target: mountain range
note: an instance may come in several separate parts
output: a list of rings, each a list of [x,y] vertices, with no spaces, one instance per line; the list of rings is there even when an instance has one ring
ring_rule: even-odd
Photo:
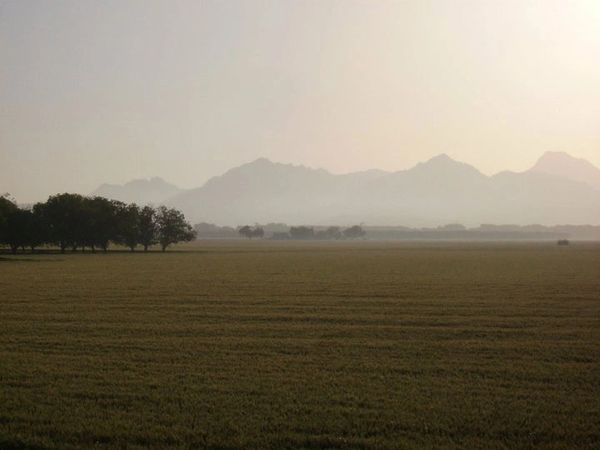
[[[364,223],[371,225],[402,225],[415,227],[436,226],[448,223],[475,225],[486,223],[508,223],[522,225],[536,223],[548,225],[565,224],[600,224],[600,170],[586,160],[574,158],[565,153],[548,152],[542,156],[532,168],[524,172],[504,172],[488,177],[472,166],[452,159],[443,153],[408,170],[393,172],[375,170],[339,175],[332,174],[325,170],[272,162],[264,158],[239,166],[209,180],[199,188],[183,190],[158,178],[138,180],[122,185],[102,185],[93,194],[130,202],[164,204],[181,209],[192,222],[209,222],[225,225],[253,223],[284,222],[290,224],[341,224]]]
[[[104,197],[129,203],[135,203],[143,205],[148,204],[160,204],[182,192],[183,190],[159,177],[154,177],[149,179],[140,179],[134,180],[122,185],[112,184],[103,184],[93,191],[91,195]]]

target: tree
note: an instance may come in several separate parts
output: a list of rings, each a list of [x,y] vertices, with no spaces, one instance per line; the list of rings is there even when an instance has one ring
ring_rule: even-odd
[[[255,237],[260,238],[264,237],[264,229],[258,225],[253,228],[247,225],[242,227],[238,230],[239,234],[249,239],[251,239]]]
[[[138,242],[144,247],[144,251],[147,252],[149,246],[156,244],[158,242],[156,216],[156,212],[154,208],[150,206],[144,206],[139,213],[139,238]]]
[[[363,237],[367,234],[366,233],[361,226],[357,225],[351,227],[344,230],[343,233],[344,237],[351,239],[359,238]]]
[[[0,245],[8,244],[8,240],[9,234],[8,235],[9,218],[18,208],[16,204],[6,195],[2,195],[0,198]]]
[[[33,251],[39,244],[46,243],[58,245],[63,254],[70,247],[74,252],[80,247],[84,252],[86,247],[91,247],[93,252],[98,246],[106,252],[111,242],[127,245],[133,252],[138,244],[142,244],[146,252],[149,246],[160,242],[163,252],[170,244],[194,239],[195,233],[180,211],[163,207],[157,211],[149,206],[140,209],[136,204],[129,204],[100,197],[86,197],[76,194],[58,194],[48,198],[45,203],[37,203],[30,209],[22,209],[11,199],[6,196],[0,196],[0,245],[9,245],[13,253],[28,246]]]
[[[195,237],[195,233],[192,226],[186,221],[183,213],[177,210],[162,206],[157,209],[156,220],[158,231],[158,240],[161,246],[163,253],[169,245],[184,241],[192,241]]]
[[[252,228],[248,225],[244,225],[246,226],[242,226],[238,231],[240,235],[250,239],[252,238]]]
[[[25,231],[27,244],[33,253],[37,247],[48,241],[47,229],[42,212],[40,210],[35,204],[30,210],[27,218]]]
[[[251,235],[251,237],[262,238],[264,237],[264,230],[262,227],[258,226],[257,226],[252,230]]]
[[[117,226],[116,241],[121,244],[127,246],[133,252],[135,248],[140,240],[140,208],[135,204],[128,205],[124,205],[117,210]]]
[[[102,197],[94,197],[90,199],[85,199],[85,205],[87,218],[86,223],[86,235],[84,240],[94,251],[96,246],[100,247],[106,253],[111,241],[119,242],[120,221],[119,212],[128,206],[121,202],[107,199]]]
[[[77,194],[58,194],[49,198],[43,207],[44,221],[48,228],[48,241],[59,246],[63,254],[67,248],[72,247],[74,251],[84,238],[84,232],[85,228],[83,207],[84,197]]]
[[[343,238],[342,237],[342,233],[339,227],[335,226],[331,226],[324,230],[322,230],[316,233],[315,237],[319,239],[335,240]]]
[[[15,207],[14,209],[10,210],[6,218],[5,241],[9,246],[13,254],[17,254],[18,248],[28,246],[28,235],[27,231],[30,225],[32,215],[31,211],[26,210]]]
[[[292,239],[312,239],[314,236],[314,229],[309,227],[303,226],[298,226],[296,227],[291,227],[289,232]]]

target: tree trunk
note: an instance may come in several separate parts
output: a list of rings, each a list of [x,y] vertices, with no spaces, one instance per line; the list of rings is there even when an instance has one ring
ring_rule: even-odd
[[[11,244],[11,246],[10,244],[12,254],[15,255],[17,254],[18,246],[16,245]]]
[[[148,245],[146,244],[144,244],[144,252],[147,252],[148,250]]]

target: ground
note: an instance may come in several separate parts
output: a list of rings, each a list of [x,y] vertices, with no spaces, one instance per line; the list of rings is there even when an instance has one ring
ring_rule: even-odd
[[[3,256],[0,261],[0,449],[67,448],[205,448],[224,449],[339,448],[347,449],[458,448],[477,449],[600,448],[600,244],[574,243],[567,248],[553,244],[335,242],[325,243],[202,241],[166,252]]]

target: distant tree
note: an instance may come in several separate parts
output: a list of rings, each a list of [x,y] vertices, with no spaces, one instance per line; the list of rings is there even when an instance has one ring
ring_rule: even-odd
[[[9,231],[8,232],[9,222],[9,218],[18,208],[16,204],[11,200],[7,194],[0,196],[0,245],[8,245]]]
[[[253,232],[252,227],[248,226],[250,225],[247,225],[240,227],[238,231],[240,235],[249,239],[250,239],[253,237],[252,232]]]
[[[101,197],[94,197],[84,201],[87,216],[86,225],[86,233],[85,242],[95,251],[96,246],[100,247],[104,252],[107,252],[110,242],[119,242],[120,222],[120,211],[126,208],[126,205],[122,202],[111,200]]]
[[[140,208],[135,204],[131,204],[127,205],[123,205],[117,209],[117,225],[116,242],[126,246],[133,252],[140,241]]]
[[[324,230],[319,230],[315,235],[316,239],[334,240],[341,239],[342,237],[342,233],[340,227],[335,226],[331,226]]]
[[[194,225],[194,229],[196,232],[198,238],[233,238],[238,236],[238,232],[234,228],[226,226],[221,227],[214,224],[202,222]]]
[[[157,209],[156,220],[158,231],[158,240],[161,246],[163,253],[169,245],[184,241],[192,241],[195,237],[195,233],[192,227],[185,219],[183,213],[177,210],[162,206]]]
[[[44,222],[48,228],[48,237],[50,242],[59,246],[63,254],[69,246],[75,250],[84,239],[84,232],[86,232],[85,215],[83,211],[84,197],[77,194],[58,194],[49,198],[43,208]]]
[[[310,227],[302,226],[295,227],[290,227],[289,233],[292,239],[298,239],[302,240],[307,239],[312,239],[314,236],[314,229]]]
[[[275,233],[287,233],[289,229],[288,225],[284,223],[267,223],[269,224],[261,225],[261,228],[263,228],[266,235],[272,235]]]
[[[249,239],[256,238],[263,238],[265,233],[263,227],[256,225],[253,229],[250,225],[246,225],[239,228],[238,232],[240,235]]]
[[[32,220],[32,213],[28,210],[21,209],[17,207],[9,212],[7,219],[5,241],[9,246],[13,254],[16,254],[19,248],[24,248],[29,245],[28,238],[28,229],[30,228],[30,224]]]
[[[351,227],[344,230],[343,233],[344,237],[351,239],[354,239],[363,237],[367,234],[366,233],[361,226],[357,225]]]
[[[437,230],[448,231],[464,231],[467,229],[464,225],[457,223],[451,223],[453,224],[448,224],[443,226],[439,226]]]
[[[251,237],[259,238],[263,238],[264,236],[264,230],[262,227],[258,226],[256,226],[251,232]]]
[[[48,241],[47,229],[42,212],[35,205],[29,210],[29,214],[27,220],[27,226],[25,231],[27,244],[32,252],[33,253],[37,247]]]
[[[144,251],[148,251],[149,246],[158,243],[158,238],[156,216],[156,210],[150,206],[144,206],[139,213],[139,234],[138,243],[144,247]]]

